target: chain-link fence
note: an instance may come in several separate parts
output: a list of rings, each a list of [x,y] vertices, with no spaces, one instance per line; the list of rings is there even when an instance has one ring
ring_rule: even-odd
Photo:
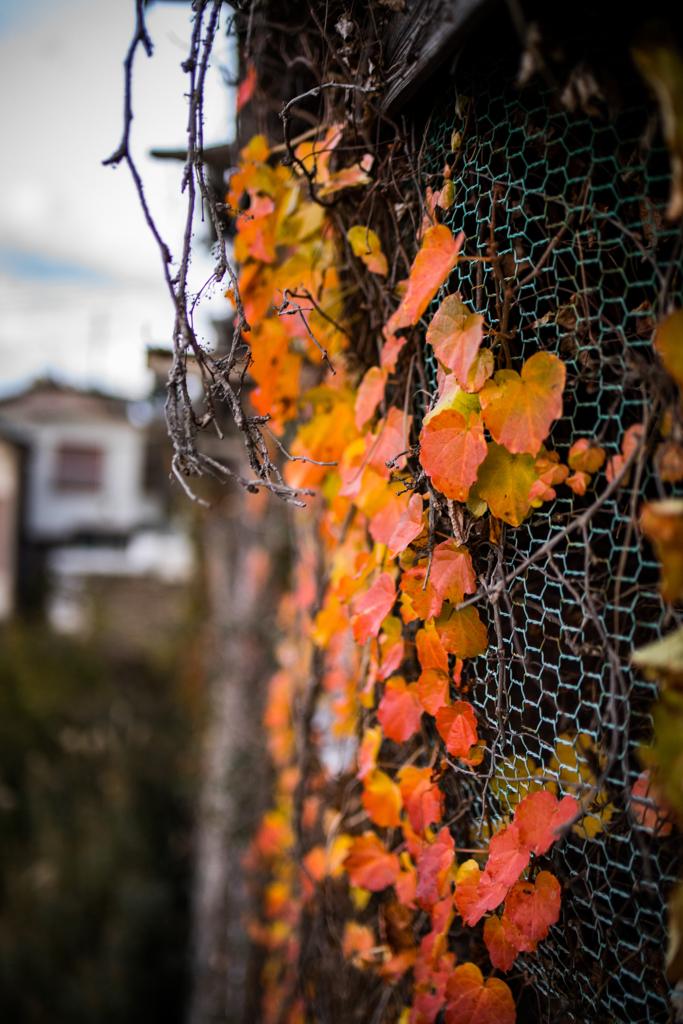
[[[658,567],[635,525],[641,501],[664,493],[650,457],[623,487],[548,556],[519,576],[501,605],[506,691],[502,696],[505,729],[496,771],[482,806],[481,786],[471,789],[473,812],[453,826],[457,846],[470,846],[481,813],[485,832],[500,825],[541,774],[545,786],[581,797],[586,815],[552,854],[552,869],[563,884],[563,916],[537,952],[522,959],[544,993],[560,1001],[572,1020],[665,1022],[669,987],[663,973],[666,897],[680,869],[680,841],[639,813],[630,791],[642,770],[637,748],[649,739],[654,686],[632,674],[628,662],[633,649],[659,637],[670,626],[657,589]],[[656,117],[633,70],[633,89],[616,113],[590,95],[572,112],[543,83],[516,87],[514,69],[481,62],[479,71],[459,74],[455,104],[432,120],[426,149],[425,182],[439,188],[445,160],[451,165],[456,199],[444,218],[454,231],[464,230],[468,254],[495,254],[497,260],[460,263],[448,285],[495,330],[507,331],[515,369],[540,348],[559,355],[568,367],[563,413],[547,443],[566,460],[569,448],[579,437],[597,438],[610,456],[619,453],[626,429],[645,420],[657,430],[657,404],[649,384],[654,323],[671,300],[681,301],[680,228],[663,220],[670,180],[668,156],[659,136]],[[507,528],[505,552],[508,571],[591,505],[607,486],[604,465],[583,498],[561,486],[556,500],[541,507],[518,529]],[[499,652],[490,646],[488,655],[471,663],[471,698],[485,720],[496,724],[499,698]],[[488,547],[482,543],[478,555],[484,568]],[[506,304],[505,288],[515,293]]]

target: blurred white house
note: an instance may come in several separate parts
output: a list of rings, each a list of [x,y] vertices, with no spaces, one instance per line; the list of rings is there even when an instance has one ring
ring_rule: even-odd
[[[153,416],[140,416],[140,405],[93,390],[84,390],[50,379],[41,379],[0,398],[0,619],[11,615],[22,586],[38,570],[47,581],[46,611],[54,628],[64,632],[87,634],[97,627],[111,632],[124,642],[147,633],[145,616],[154,618],[153,602],[171,624],[175,617],[167,599],[192,576],[194,557],[187,531],[170,524],[163,468],[164,431]]]

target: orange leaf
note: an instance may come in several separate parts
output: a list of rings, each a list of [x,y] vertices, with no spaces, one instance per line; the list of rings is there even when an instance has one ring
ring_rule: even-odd
[[[351,620],[354,638],[357,643],[362,645],[370,638],[378,635],[382,622],[390,612],[396,598],[395,583],[390,573],[383,573],[354,606],[355,613]]]
[[[445,1024],[515,1024],[516,1018],[515,1004],[511,991],[505,982],[496,978],[490,978],[484,983],[483,976],[479,968],[473,963],[466,963],[457,967],[447,982],[446,991],[447,1002],[445,1016]]]
[[[501,370],[496,373],[493,380],[486,383],[479,394],[482,408],[482,418],[497,443],[504,445],[512,453],[526,453],[535,456],[548,434],[553,421],[562,415],[562,396],[566,374],[564,363],[556,356],[543,352],[538,352],[525,362],[521,374],[511,370]]]
[[[632,788],[631,794],[632,800],[631,809],[636,819],[645,830],[655,835],[665,836],[671,834],[672,826],[667,809],[662,803],[657,789],[651,779],[649,769],[641,773]]]
[[[401,634],[402,626],[400,619],[389,615],[384,621],[382,631],[379,636],[381,659],[381,664],[377,670],[377,678],[383,681],[399,668],[403,660],[405,643]]]
[[[441,599],[457,603],[463,600],[465,594],[473,594],[476,589],[476,579],[471,556],[466,547],[458,546],[454,539],[448,539],[434,547],[430,579],[430,583],[437,594]]]
[[[516,883],[511,890],[505,902],[505,913],[511,923],[517,927],[523,937],[531,942],[540,941],[547,936],[550,926],[556,923],[559,919],[561,903],[561,890],[559,882],[550,872],[542,871],[536,876],[535,883],[523,880]]]
[[[385,464],[406,449],[405,439],[410,433],[412,417],[408,416],[404,423],[403,411],[393,406],[389,411],[385,421],[380,421],[375,435],[369,434],[366,438],[366,449],[369,453],[368,466],[372,467],[388,481],[392,470]],[[405,455],[396,462],[399,469],[405,465]]]
[[[515,810],[514,823],[518,828],[520,841],[523,846],[536,855],[541,855],[547,852],[550,847],[560,836],[562,829],[576,819],[580,811],[579,805],[573,797],[567,796],[559,802],[554,794],[544,789],[530,794],[520,801]]]
[[[344,928],[344,932],[342,942],[342,951],[345,958],[349,959],[358,953],[362,953],[375,947],[375,938],[373,932],[368,926],[360,924],[354,921],[347,921]]]
[[[520,950],[515,940],[519,938],[519,932],[504,914],[502,918],[494,915],[485,920],[483,937],[488,950],[492,966],[507,973],[511,969]]]
[[[455,239],[450,229],[442,224],[427,229],[420,249],[411,268],[407,292],[402,304],[401,308],[409,323],[416,324],[426,308],[442,284],[446,281],[457,261],[458,254],[465,240],[463,231]]]
[[[459,611],[453,611],[447,618],[437,621],[436,628],[445,650],[459,658],[472,658],[485,653],[488,643],[487,630],[480,618],[476,608],[470,606]]]
[[[654,340],[654,344],[668,372],[682,391],[683,389],[683,309],[678,309],[658,325]]]
[[[591,478],[588,473],[577,471],[566,479],[565,483],[570,487],[575,494],[580,495],[584,495]]]
[[[417,631],[416,640],[417,655],[422,670],[436,668],[448,673],[448,656],[442,645],[434,623],[430,621],[426,623],[424,628]]]
[[[656,555],[662,564],[661,592],[666,603],[683,600],[683,499],[669,499],[664,501],[652,502],[644,505],[641,514],[640,524],[643,532],[654,547]]]
[[[408,507],[409,500],[407,494],[397,495],[385,488],[385,493],[387,497],[386,503],[370,517],[369,530],[372,539],[379,544],[389,544],[399,520]]]
[[[362,186],[371,183],[372,179],[363,169],[359,164],[355,166],[344,168],[330,175],[323,187],[318,190],[318,196],[323,197],[330,195],[346,188]]]
[[[395,828],[400,826],[400,813],[403,803],[400,789],[386,773],[378,769],[373,769],[364,780],[364,790],[362,796],[362,804],[373,823],[381,827]]]
[[[388,265],[386,257],[382,251],[381,243],[375,232],[360,225],[356,225],[347,231],[347,236],[354,254],[359,257],[371,272],[384,276],[388,274]]]
[[[488,504],[493,515],[513,526],[519,526],[531,510],[530,490],[538,478],[535,467],[536,460],[528,454],[512,454],[502,445],[490,441],[487,456],[478,470],[477,485],[477,492]]]
[[[454,373],[463,389],[467,386],[469,373],[483,340],[483,316],[471,313],[461,301],[461,295],[457,294],[448,296],[441,304],[427,330],[426,341],[433,346],[437,359]]]
[[[568,464],[571,469],[578,472],[592,474],[598,471],[604,463],[606,455],[604,449],[598,445],[595,439],[581,438],[571,446],[568,457]]]
[[[443,795],[435,784],[431,782],[431,769],[427,767],[419,769],[413,766],[409,766],[400,770],[397,777],[404,805],[414,832],[423,833],[428,825],[441,820],[443,812]]]
[[[238,87],[236,102],[236,107],[238,114],[247,103],[252,98],[257,80],[257,71],[255,65],[249,61],[245,77]]]
[[[487,447],[480,417],[473,411],[468,420],[457,409],[447,409],[434,416],[424,425],[420,435],[421,448],[420,462],[436,487],[450,500],[466,501],[471,486],[477,478],[477,469],[487,457]]]
[[[389,558],[393,558],[399,553],[405,550],[408,546],[423,531],[423,500],[421,495],[414,493],[410,499],[408,507],[402,514],[399,519],[389,544],[388,554]]]
[[[388,376],[387,372],[376,366],[368,370],[360,383],[355,403],[355,420],[356,426],[360,431],[364,425],[373,415],[377,406],[383,397],[386,381]]]
[[[465,924],[472,926],[478,922],[484,912],[479,913],[478,909],[479,895],[479,886],[482,875],[482,871],[475,860],[471,859],[466,861],[459,867],[456,877],[456,886],[454,898],[455,905]]]
[[[392,334],[387,337],[382,349],[381,358],[381,367],[392,373],[395,371],[398,356],[407,342],[407,338],[403,337],[398,337]]]
[[[347,872],[352,886],[365,888],[376,893],[394,883],[400,872],[400,864],[397,856],[387,851],[378,836],[374,832],[370,831],[356,838],[344,862],[344,868]]]
[[[639,444],[643,429],[641,424],[635,424],[627,429],[622,440],[621,454],[612,457],[608,460],[606,468],[606,475],[608,482],[611,482],[620,472],[624,464],[631,456]],[[628,478],[627,473],[626,483]]]
[[[426,564],[420,564],[403,573],[400,582],[400,590],[410,599],[411,605],[418,618],[429,619],[435,614],[434,609],[441,606],[442,602],[434,592],[430,582],[424,590],[423,586],[426,575]]]
[[[378,707],[377,716],[382,726],[384,733],[388,738],[400,743],[405,741],[420,730],[422,710],[415,684],[407,686],[404,679],[400,677],[393,677],[387,681],[384,694]]]
[[[656,460],[661,480],[667,482],[680,482],[683,478],[683,447],[672,439],[667,439],[657,452]]]
[[[445,895],[448,883],[447,875],[454,859],[454,842],[448,828],[444,827],[438,834],[434,842],[424,850],[417,862],[417,881],[416,900],[423,909],[428,910]]]
[[[477,743],[478,738],[476,722],[473,706],[464,701],[456,701],[453,705],[439,708],[436,714],[436,725],[449,753],[456,757],[467,757],[471,747]]]
[[[365,729],[358,753],[358,768],[357,777],[362,780],[376,768],[376,762],[382,740],[382,734],[379,727]]]
[[[429,966],[422,953],[416,964],[414,973],[415,981],[413,1005],[409,1019],[409,1024],[433,1024],[445,1000],[445,991],[447,982],[454,968],[454,954],[445,952],[435,967]]]
[[[441,669],[431,668],[423,671],[417,681],[418,696],[425,711],[432,715],[436,715],[439,709],[446,705],[449,693],[450,680],[446,672]]]
[[[404,868],[400,873],[395,883],[395,888],[398,901],[403,905],[415,909],[415,894],[417,882],[417,874],[408,854],[405,850],[401,855],[401,862]]]

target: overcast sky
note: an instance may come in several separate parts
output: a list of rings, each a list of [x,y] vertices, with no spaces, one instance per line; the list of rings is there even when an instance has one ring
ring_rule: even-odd
[[[126,167],[104,168],[100,162],[118,146],[122,121],[123,59],[134,28],[135,0],[0,0],[0,122],[4,143],[0,151],[0,383],[50,367],[84,381],[139,394],[145,387],[144,350],[148,343],[169,343],[173,309],[163,287],[159,254],[145,224]],[[191,5],[160,2],[148,10],[148,25],[156,50],[150,61],[139,48],[135,69],[133,147],[156,221],[175,254],[179,251],[185,207],[180,191],[181,164],[153,161],[146,154],[150,148],[183,146],[185,139],[187,78],[180,67],[189,49]],[[230,140],[234,118],[234,91],[225,88],[220,70],[231,62],[231,49],[222,34],[209,77],[205,138],[208,144]],[[225,315],[228,303],[219,293],[204,307],[203,332],[210,340],[209,318]],[[201,248],[193,268],[193,287],[199,287],[210,273],[210,258]]]

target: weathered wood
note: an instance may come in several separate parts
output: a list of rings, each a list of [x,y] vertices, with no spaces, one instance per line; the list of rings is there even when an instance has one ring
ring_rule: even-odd
[[[383,43],[385,66],[388,81],[381,98],[381,111],[390,115],[402,106],[425,80],[462,44],[479,20],[494,4],[497,0],[407,0],[407,10],[404,14],[397,13],[390,20]]]

